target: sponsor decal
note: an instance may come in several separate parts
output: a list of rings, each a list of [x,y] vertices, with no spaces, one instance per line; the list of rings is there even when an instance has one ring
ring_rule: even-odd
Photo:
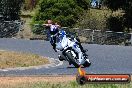
[[[131,79],[131,75],[129,74],[86,74],[85,70],[83,70],[80,66],[78,69],[78,73],[76,77],[76,79],[79,84],[92,83],[130,83]]]

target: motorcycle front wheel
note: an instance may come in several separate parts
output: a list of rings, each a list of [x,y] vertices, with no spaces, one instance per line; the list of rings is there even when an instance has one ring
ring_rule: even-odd
[[[69,60],[69,62],[73,64],[76,68],[79,68],[80,65],[78,64],[76,59],[73,58],[71,51],[67,51],[69,52],[66,52],[66,55]]]

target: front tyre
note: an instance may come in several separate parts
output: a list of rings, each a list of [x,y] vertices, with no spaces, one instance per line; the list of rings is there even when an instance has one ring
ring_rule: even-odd
[[[66,52],[66,55],[69,60],[69,62],[73,64],[76,68],[79,68],[80,65],[78,64],[76,59],[73,58],[71,51],[67,51],[69,52]]]

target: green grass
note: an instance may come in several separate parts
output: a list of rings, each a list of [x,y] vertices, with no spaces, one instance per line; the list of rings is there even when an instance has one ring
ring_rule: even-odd
[[[10,86],[8,85],[1,85],[1,87],[0,88],[132,88],[132,83],[128,84],[89,84],[81,85],[77,84],[74,80],[73,82],[65,83],[53,83],[55,84],[42,82],[29,83],[25,83],[17,85],[18,84]]]

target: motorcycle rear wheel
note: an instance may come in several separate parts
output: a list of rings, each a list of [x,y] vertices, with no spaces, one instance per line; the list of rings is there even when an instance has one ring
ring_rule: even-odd
[[[86,60],[83,65],[85,67],[89,67],[91,64],[91,62],[89,62]]]

